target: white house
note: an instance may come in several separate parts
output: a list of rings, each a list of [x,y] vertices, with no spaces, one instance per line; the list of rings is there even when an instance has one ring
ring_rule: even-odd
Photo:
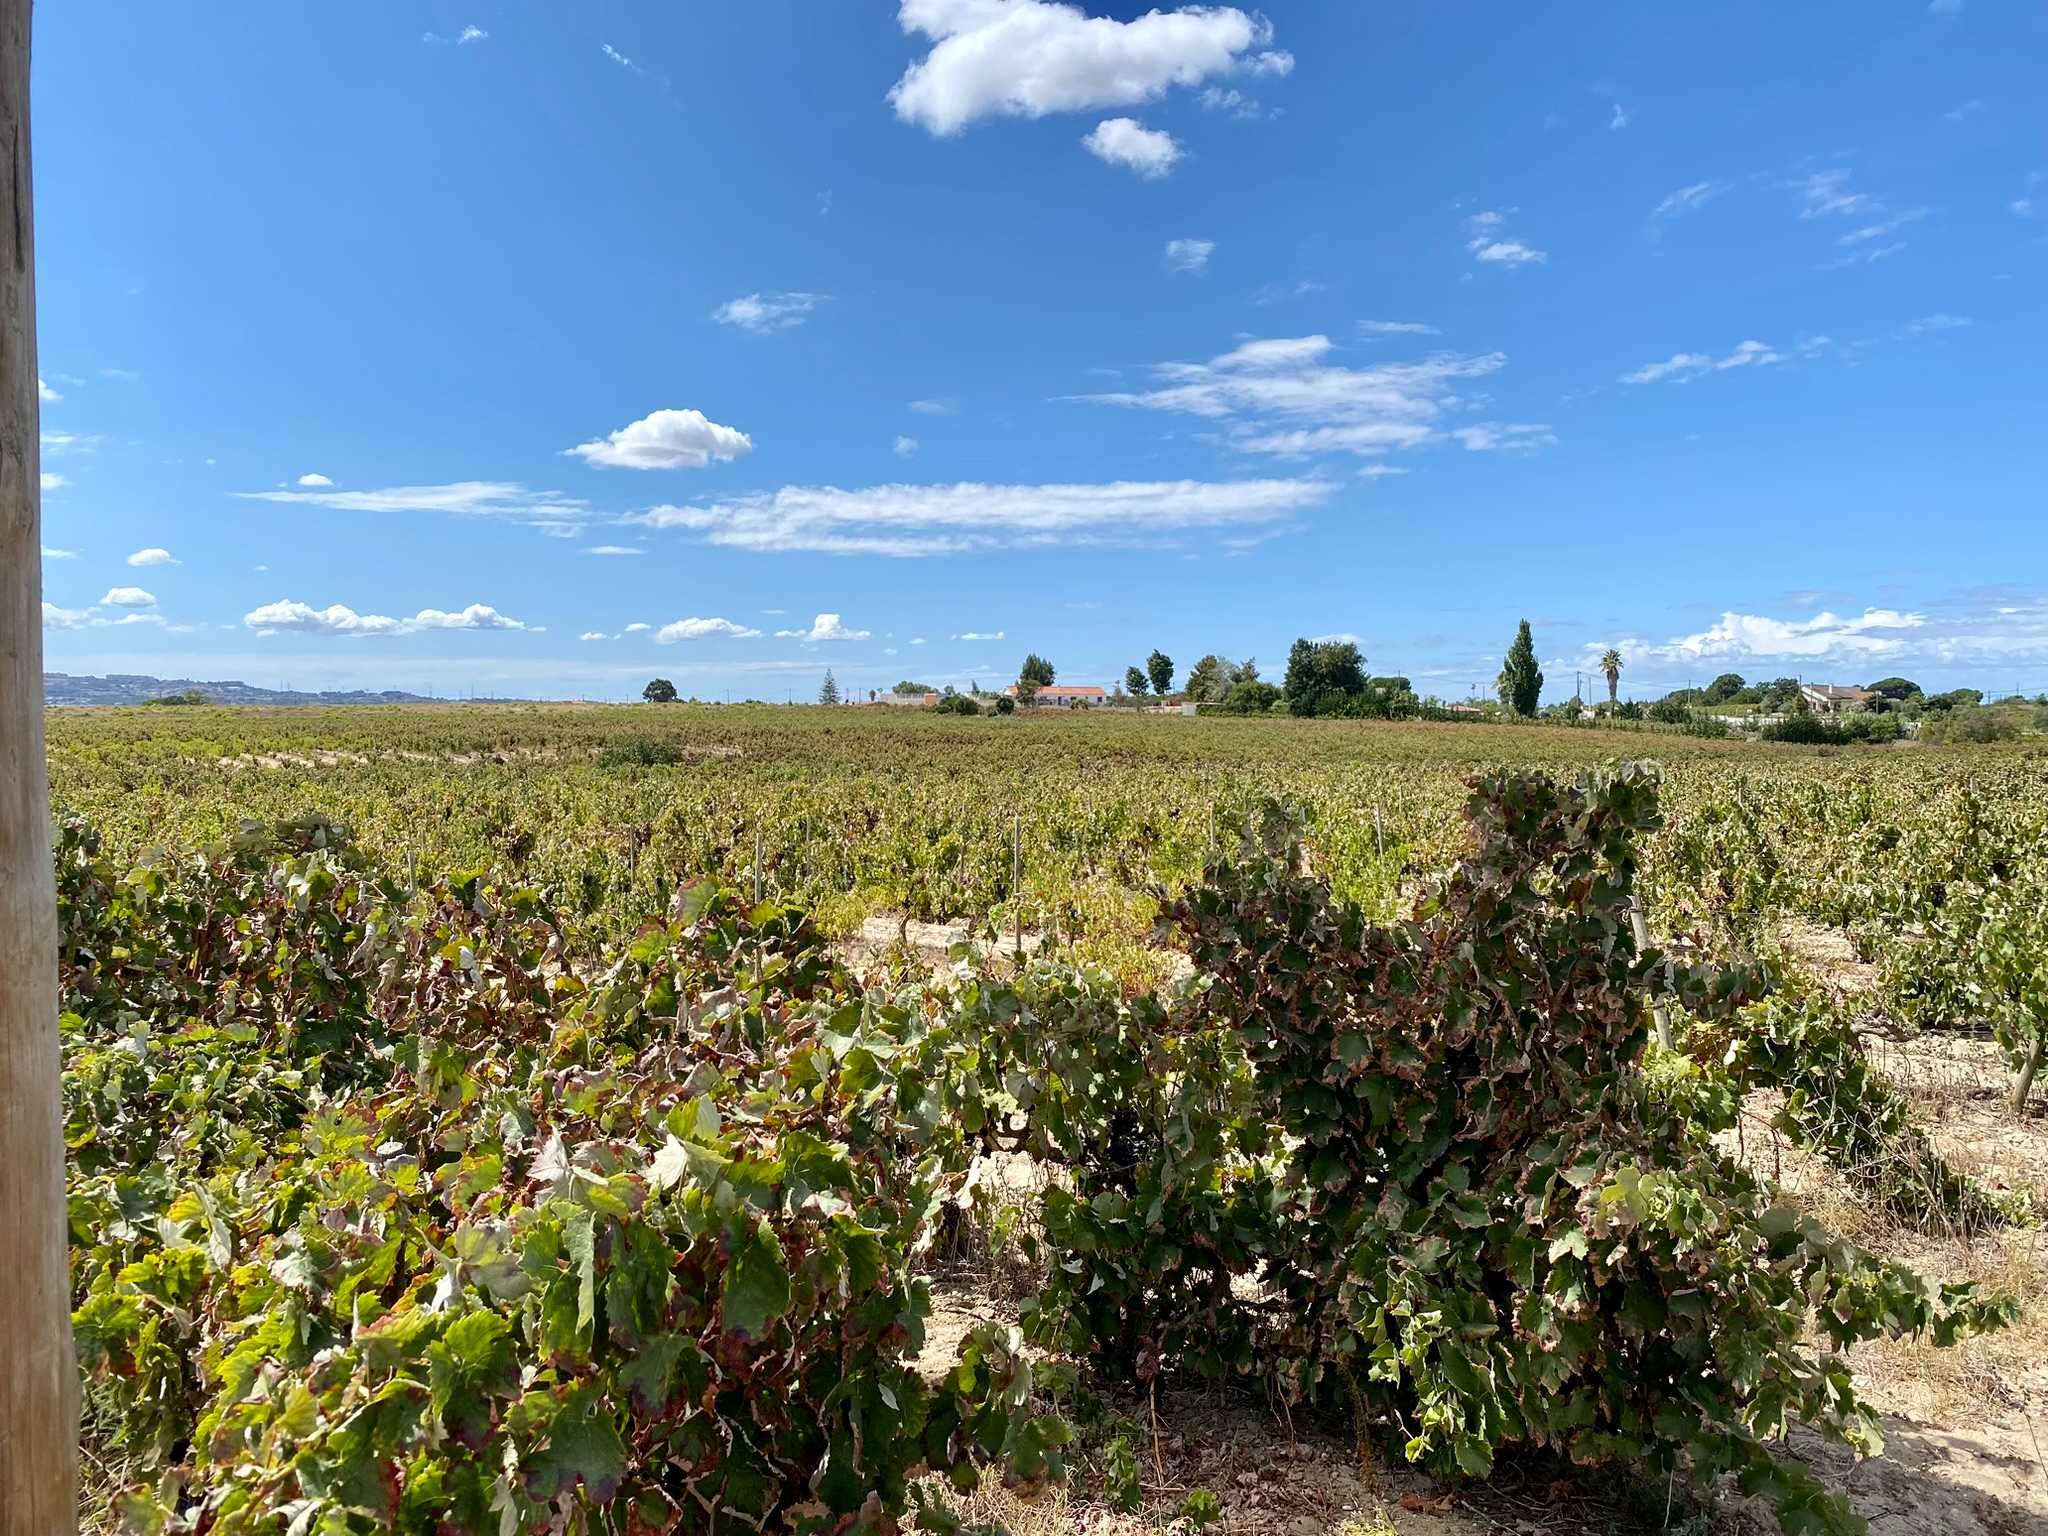
[[[1814,713],[1831,715],[1865,711],[1876,696],[1865,689],[1825,684],[1802,684],[1800,690],[1802,697]]]

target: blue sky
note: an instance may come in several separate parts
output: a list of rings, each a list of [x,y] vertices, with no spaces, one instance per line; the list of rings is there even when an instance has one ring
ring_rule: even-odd
[[[768,0],[662,4],[72,4],[38,6],[34,66],[47,666],[305,685],[618,698],[659,672],[701,696],[811,696],[828,665],[846,687],[1007,681],[1030,648],[1074,682],[1110,682],[1147,653],[1256,655],[1274,676],[1296,635],[1355,635],[1373,665],[1449,697],[1489,684],[1518,618],[1534,620],[1554,699],[1608,642],[1629,656],[1623,687],[1645,693],[1719,673],[2047,689],[2048,10],[1991,0],[1551,8],[1309,3],[1170,11],[1025,0]]]

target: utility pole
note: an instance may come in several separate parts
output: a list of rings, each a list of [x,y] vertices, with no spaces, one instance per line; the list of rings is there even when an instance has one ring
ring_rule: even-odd
[[[36,1536],[76,1532],[78,1373],[71,1337],[57,974],[57,929],[45,752],[41,596],[39,412],[29,97],[31,0],[0,0],[0,145],[5,145],[9,218],[0,218],[0,1246],[8,1271],[0,1290],[0,1536]]]

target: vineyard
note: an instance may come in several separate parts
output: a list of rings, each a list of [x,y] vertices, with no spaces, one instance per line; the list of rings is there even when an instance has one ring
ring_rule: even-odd
[[[492,706],[318,711],[126,710],[51,714],[71,1224],[93,1529],[220,1536],[364,1533],[1197,1529],[1446,1533],[1606,1530],[2027,1531],[2048,1522],[2048,1471],[2032,1428],[2048,1393],[2048,1279],[2037,1238],[2048,1156],[2033,1083],[2048,1022],[2048,756],[2025,746],[1833,751],[1555,728],[1167,718],[952,719],[862,711]]]

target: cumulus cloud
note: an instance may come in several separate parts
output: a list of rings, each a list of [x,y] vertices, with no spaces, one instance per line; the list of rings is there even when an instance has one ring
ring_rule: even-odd
[[[913,457],[919,452],[920,444],[917,439],[904,435],[898,435],[895,439],[892,450],[895,455],[901,458],[908,458]]]
[[[1631,117],[1620,104],[1616,102],[1613,106],[1609,127],[1611,131],[1618,131],[1627,127],[1631,121]]]
[[[712,318],[719,323],[734,326],[755,334],[769,334],[798,327],[830,296],[805,292],[765,293],[756,292],[726,302],[713,311]]]
[[[321,488],[333,486],[335,482],[329,477],[317,472],[309,472],[299,476],[296,483],[301,487],[312,488]]]
[[[661,409],[601,438],[564,451],[593,465],[648,470],[705,467],[714,461],[731,461],[753,450],[748,434],[712,421],[695,409]]]
[[[1188,238],[1171,240],[1165,245],[1164,258],[1168,270],[1176,272],[1199,273],[1204,271],[1215,248],[1215,241]]]
[[[635,622],[625,625],[621,634],[630,634],[647,632],[653,627],[649,624],[642,622]]]
[[[137,608],[152,608],[156,606],[156,598],[146,590],[135,586],[114,586],[100,600],[100,605],[132,609]]]
[[[50,386],[39,376],[37,381],[39,402],[47,404],[61,402],[64,397],[61,393]]]
[[[1080,396],[1084,402],[1189,415],[1219,424],[1235,447],[1250,452],[1298,456],[1334,451],[1372,457],[1451,439],[1452,418],[1468,404],[1457,393],[1466,383],[1495,374],[1506,365],[1505,355],[1441,353],[1413,362],[1382,362],[1352,369],[1333,362],[1334,345],[1326,335],[1251,339],[1205,363],[1171,362],[1153,366],[1152,388]],[[1524,424],[1513,429],[1526,443],[1541,429]],[[1462,423],[1467,434],[1487,424]]]
[[[807,629],[777,630],[777,637],[801,639],[809,643],[857,641],[870,638],[870,631],[850,628],[843,623],[840,615],[832,613],[819,613],[815,618],[812,625]]]
[[[376,512],[423,512],[495,517],[528,522],[565,523],[580,521],[587,513],[587,502],[552,491],[534,491],[516,482],[466,481],[438,485],[404,486],[355,491],[320,488],[233,493],[239,498],[278,504],[318,506],[334,510]]]
[[[1046,0],[902,0],[898,20],[906,33],[931,39],[930,52],[907,70],[888,95],[898,116],[937,135],[952,135],[979,121],[1005,116],[1039,118],[1050,114],[1134,105],[1159,98],[1171,87],[1196,87],[1214,76],[1287,74],[1293,56],[1271,48],[1272,28],[1263,18],[1229,6],[1193,6],[1175,11],[1155,10],[1130,21],[1087,15],[1079,5]]]
[[[486,40],[490,34],[485,30],[473,24],[465,26],[456,39],[458,46],[467,45]]]
[[[67,560],[77,558],[77,553],[72,550],[47,546],[41,546],[40,551],[42,558],[46,560]]]
[[[1504,238],[1502,234],[1508,214],[1498,210],[1485,210],[1470,216],[1466,219],[1467,237],[1466,249],[1479,261],[1513,268],[1547,261],[1547,252],[1532,247],[1517,239]]]
[[[946,485],[891,484],[861,489],[795,486],[704,504],[657,507],[628,519],[651,528],[692,530],[712,544],[764,552],[798,551],[919,557],[1007,548],[1144,542],[1189,529],[1276,521],[1329,500],[1338,487],[1320,478],[1218,482],[1178,481],[1032,485],[994,485],[968,482]]]
[[[762,631],[721,617],[687,617],[662,626],[655,634],[656,642],[666,644],[709,638],[756,638]]]
[[[126,564],[131,567],[138,568],[179,564],[166,549],[159,547],[149,547],[134,551],[126,559]]]
[[[600,631],[586,631],[579,635],[579,640],[584,642],[607,641],[615,637]]]
[[[360,613],[340,603],[319,610],[306,603],[286,599],[259,606],[245,615],[243,624],[263,636],[285,633],[354,636],[384,636],[448,630],[528,630],[529,625],[503,614],[489,604],[474,603],[456,612],[427,608],[406,619]]]
[[[2023,682],[2048,660],[2048,595],[2011,589],[1979,589],[1924,603],[1913,609],[1869,607],[1846,615],[1824,610],[1808,620],[1729,611],[1707,629],[1658,643],[1630,637],[1616,643],[1626,660],[1652,666],[1755,665],[1758,670],[1801,671],[1810,679],[1834,670],[1838,680],[1860,680],[1876,670],[1907,671],[1931,667],[2008,668]],[[1597,660],[1598,646],[1588,646],[1584,662]]]
[[[913,400],[908,403],[908,409],[919,414],[938,416],[954,416],[960,412],[960,403],[957,398],[948,396]]]
[[[971,642],[992,642],[1006,640],[1006,632],[1001,630],[990,632],[967,631],[956,634],[951,637],[954,641]]]
[[[1167,132],[1150,129],[1135,119],[1120,117],[1101,121],[1081,142],[1088,151],[1106,163],[1128,169],[1146,179],[1159,179],[1168,174],[1183,152],[1178,142]]]
[[[581,551],[582,555],[613,558],[618,557],[636,557],[644,555],[645,550],[639,547],[607,544],[587,547]]]
[[[66,478],[62,473],[40,472],[40,490],[46,493],[60,489],[68,483]]]

